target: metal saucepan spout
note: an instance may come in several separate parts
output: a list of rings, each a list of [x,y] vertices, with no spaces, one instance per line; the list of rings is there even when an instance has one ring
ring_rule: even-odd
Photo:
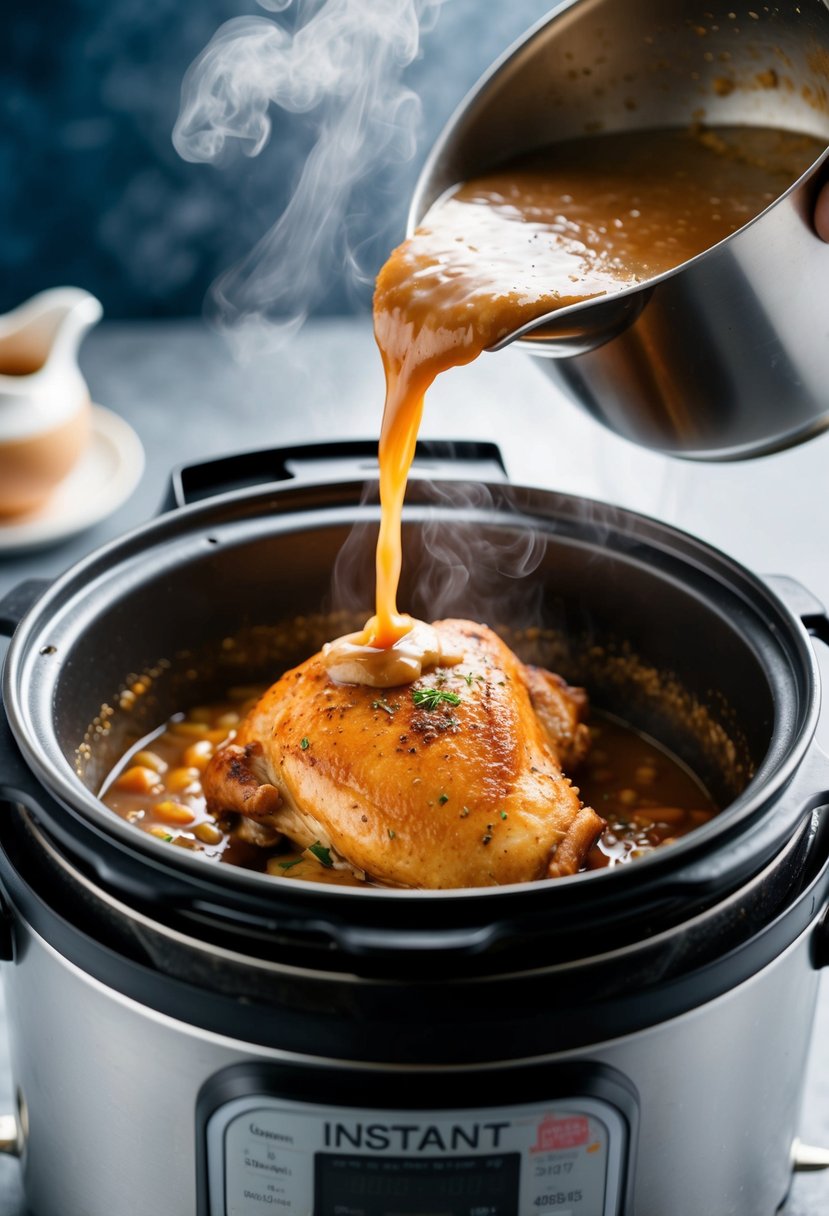
[[[639,444],[687,458],[729,460],[769,453],[805,440],[828,426],[826,320],[829,303],[829,249],[814,231],[812,212],[829,153],[827,148],[791,187],[750,223],[705,252],[670,271],[609,297],[579,302],[523,325],[491,347],[496,351],[513,342],[544,360],[543,369],[585,410],[616,433]],[[583,135],[671,127],[763,126],[804,133],[829,145],[829,10],[826,0],[759,6],[732,2],[571,0],[543,19],[495,63],[463,101],[437,141],[417,184],[409,215],[410,233],[445,191],[520,154]]]

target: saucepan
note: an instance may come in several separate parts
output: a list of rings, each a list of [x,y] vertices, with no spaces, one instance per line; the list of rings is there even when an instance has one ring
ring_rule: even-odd
[[[791,581],[760,579],[702,542],[655,521],[587,500],[510,484],[492,445],[420,445],[406,513],[407,601],[421,615],[458,614],[490,620],[522,654],[587,685],[595,701],[666,743],[701,775],[725,810],[707,825],[629,867],[498,889],[429,892],[328,887],[212,863],[141,832],[105,809],[96,793],[121,747],[181,708],[247,679],[268,680],[357,612],[365,614],[378,514],[373,443],[263,452],[181,471],[174,485],[180,507],[91,555],[52,585],[23,585],[0,605],[4,628],[16,628],[5,663],[0,751],[0,926],[17,1102],[4,1148],[21,1156],[27,1199],[34,1216],[142,1216],[146,1213],[255,1216],[268,1208],[307,1213],[522,1213],[545,1207],[592,1216],[759,1216],[777,1209],[799,1158],[795,1138],[820,968],[829,957],[829,764],[813,740],[820,712],[818,667],[811,637],[829,638],[824,609]],[[332,598],[331,567],[343,576]]]
[[[730,460],[775,451],[809,438],[829,425],[826,385],[829,330],[829,249],[813,231],[813,205],[829,152],[824,152],[790,189],[743,229],[680,267],[609,299],[573,305],[525,326],[503,340],[542,358],[541,366],[576,403],[615,432],[639,444],[688,458]],[[410,232],[444,191],[523,152],[586,133],[697,125],[759,125],[804,132],[829,145],[829,5],[823,0],[759,5],[750,0],[573,0],[557,7],[491,67],[460,105],[436,143],[421,174],[410,209]]]

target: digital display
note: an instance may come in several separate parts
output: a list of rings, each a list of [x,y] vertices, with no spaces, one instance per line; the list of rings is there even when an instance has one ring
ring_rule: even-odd
[[[518,1216],[518,1196],[521,1158],[519,1153],[503,1153],[486,1156],[442,1158],[438,1157],[409,1158],[357,1156],[317,1153],[315,1159],[314,1216]]]

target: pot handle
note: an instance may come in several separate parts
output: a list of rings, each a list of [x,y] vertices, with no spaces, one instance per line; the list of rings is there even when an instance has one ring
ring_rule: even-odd
[[[0,801],[21,802],[30,807],[37,806],[36,782],[20,752],[9,725],[5,710],[2,688],[0,683]],[[0,639],[9,639],[23,617],[51,584],[48,579],[31,579],[20,583],[0,600]],[[0,640],[0,675],[2,671],[7,642]],[[6,956],[0,940],[0,958]]]
[[[810,635],[829,645],[829,619],[826,608],[817,597],[794,578],[783,575],[764,575],[764,581],[803,624]]]
[[[487,953],[502,935],[502,927],[495,924],[442,928],[439,933],[413,929],[396,931],[390,935],[386,930],[373,928],[366,925],[338,925],[331,928],[331,934],[346,953],[356,958],[380,960],[385,956],[392,957],[399,966],[402,956],[409,956],[412,966],[421,966],[425,959],[427,968],[435,971],[453,960]]]
[[[173,471],[162,509],[170,510],[233,491],[287,481],[298,483],[350,479],[377,479],[377,440],[354,440],[255,450],[177,467]],[[502,482],[508,479],[501,451],[495,443],[481,441],[420,440],[417,444],[411,475],[434,479],[463,477],[468,480]]]
[[[23,617],[51,584],[51,580],[45,579],[30,579],[22,582],[10,590],[0,601],[0,636],[11,637],[18,624]]]
[[[23,759],[12,734],[4,709],[2,687],[0,682],[0,802],[22,802],[30,806],[36,802],[34,791],[34,779]],[[51,584],[47,579],[31,579],[18,584],[0,600],[0,676],[8,642],[21,619]],[[13,961],[15,952],[13,917],[5,902],[4,892],[0,891],[0,961]],[[0,1117],[0,1153],[16,1153],[17,1133],[8,1132],[10,1125],[4,1117]]]
[[[36,813],[40,808],[40,804],[45,796],[42,787],[38,788],[36,780],[20,752],[9,725],[0,691],[0,803],[22,804]],[[0,959],[7,957],[2,941],[3,933],[0,927]],[[2,901],[0,901],[0,926],[3,922]]]
[[[0,686],[0,800],[19,801],[32,805],[34,779],[20,753],[9,726],[3,702],[2,686]],[[10,638],[22,618],[51,584],[48,579],[31,579],[18,584],[0,600],[0,638]],[[6,643],[0,643],[0,673],[2,669]]]
[[[779,597],[801,621],[811,636],[829,647],[829,617],[823,604],[812,593],[796,580],[788,576],[774,575],[763,579]],[[807,800],[807,809],[813,810],[826,804],[829,791],[825,791],[823,782],[827,767],[827,757],[821,748],[816,748],[813,752],[811,764],[807,765],[807,788],[821,790],[817,795],[813,793]],[[829,965],[829,905],[815,928],[812,943],[812,962],[817,969]],[[804,1163],[799,1164],[796,1159],[795,1169],[808,1170],[829,1168],[829,1150],[819,1150],[819,1164],[806,1163],[810,1150],[804,1146]]]

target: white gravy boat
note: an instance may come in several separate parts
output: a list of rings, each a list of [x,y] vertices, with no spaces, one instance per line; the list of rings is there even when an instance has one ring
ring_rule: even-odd
[[[77,350],[86,331],[102,317],[102,305],[93,295],[79,288],[66,287],[44,291],[0,318],[0,516],[16,515],[36,509],[73,466],[88,439],[90,419],[89,391],[77,363]]]

